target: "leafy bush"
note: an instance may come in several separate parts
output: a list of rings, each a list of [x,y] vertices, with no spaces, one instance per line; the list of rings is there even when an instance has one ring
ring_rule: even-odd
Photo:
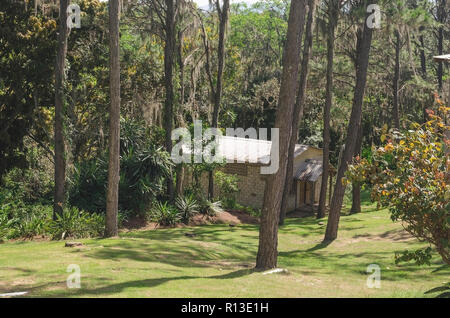
[[[212,202],[206,199],[205,199],[201,201],[200,208],[200,212],[203,214],[210,216],[215,216],[220,213],[224,211],[222,208],[221,202],[220,201]]]
[[[430,120],[422,125],[414,123],[409,131],[401,132],[394,130],[389,134],[382,136],[382,141],[387,141],[386,145],[377,149],[373,149],[372,158],[361,160],[349,168],[348,176],[351,180],[372,185],[372,198],[390,209],[392,221],[401,221],[406,231],[421,241],[425,241],[433,245],[446,263],[450,265],[450,248],[449,244],[450,232],[450,206],[449,161],[444,148],[450,146],[450,142],[444,135],[445,129],[450,129],[440,117],[429,111]],[[429,263],[431,248],[420,251],[400,253],[397,260],[416,260],[418,264]],[[441,106],[441,112],[446,116],[450,108]]]
[[[219,199],[223,204],[224,208],[234,208],[236,205],[236,195],[239,190],[238,185],[239,178],[235,175],[225,173],[221,171],[215,171],[215,181],[219,189]]]
[[[2,239],[12,239],[21,237],[24,238],[31,238],[38,235],[42,235],[46,234],[47,226],[52,214],[52,206],[34,205],[26,205],[21,201],[17,202],[10,202],[0,205],[0,230]]]
[[[162,196],[165,192],[166,178],[171,175],[173,164],[167,152],[151,143],[150,133],[146,130],[141,122],[121,119],[121,138],[119,198],[119,211],[131,211],[135,213],[141,213],[146,210],[152,201]],[[105,199],[106,193],[108,159],[108,153],[103,153],[100,158],[84,161],[75,165],[75,172],[71,179],[69,194],[69,203],[83,210],[95,212],[103,212],[106,207]]]
[[[150,220],[156,222],[161,225],[166,226],[171,226],[175,225],[181,221],[182,217],[180,212],[174,207],[166,203],[156,202],[150,211],[150,215],[149,216]]]
[[[261,217],[261,209],[250,207],[252,206],[242,206],[238,205],[237,207],[238,209],[243,211],[250,215],[258,218]]]
[[[49,229],[53,239],[77,238],[94,237],[103,235],[105,221],[104,216],[97,214],[89,214],[74,207],[69,208],[65,208],[62,215],[57,215],[56,220],[50,222]]]
[[[188,224],[190,220],[193,216],[199,212],[199,205],[193,196],[186,196],[184,197],[178,197],[176,200],[175,204],[178,210],[181,214],[182,216],[182,221],[186,224]]]

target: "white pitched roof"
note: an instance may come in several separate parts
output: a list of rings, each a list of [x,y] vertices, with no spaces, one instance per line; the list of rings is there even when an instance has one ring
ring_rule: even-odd
[[[450,63],[450,54],[445,54],[447,55],[434,56],[433,59],[438,62],[445,62]]]
[[[272,142],[264,140],[227,136],[218,136],[218,146],[217,150],[219,155],[223,157],[229,164],[233,162],[240,163],[270,164],[270,157]],[[301,154],[309,148],[309,146],[296,144],[294,158]],[[186,148],[182,151],[190,152]]]

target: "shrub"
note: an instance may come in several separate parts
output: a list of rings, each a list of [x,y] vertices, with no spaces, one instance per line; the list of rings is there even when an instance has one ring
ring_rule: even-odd
[[[220,213],[224,211],[222,208],[221,202],[220,201],[212,202],[206,199],[205,199],[201,202],[200,211],[201,213],[210,216],[215,216]]]
[[[225,173],[221,171],[215,171],[215,180],[217,185],[219,189],[219,199],[223,204],[224,208],[234,208],[236,205],[236,194],[239,190],[238,185],[239,178],[235,175]]]
[[[56,220],[51,221],[49,229],[53,239],[64,239],[69,237],[74,238],[81,238],[101,236],[103,234],[105,221],[103,216],[98,214],[89,214],[74,207],[64,209],[62,215],[57,215]]]
[[[444,148],[450,146],[450,140],[445,138],[444,131],[449,128],[441,118],[429,111],[431,120],[422,125],[414,123],[409,131],[401,132],[394,130],[390,133],[382,136],[382,141],[387,141],[385,146],[373,150],[371,158],[361,160],[349,168],[348,176],[351,180],[372,184],[372,198],[389,207],[393,221],[401,221],[406,231],[421,241],[425,241],[433,245],[446,263],[450,265],[450,248],[449,244],[450,232],[450,185],[448,181],[450,162]],[[397,261],[414,260],[420,264],[429,263],[431,248],[420,251],[407,251],[397,255]],[[442,113],[446,116],[450,108],[441,107]]]
[[[150,220],[156,222],[161,225],[166,226],[171,226],[175,225],[180,222],[182,217],[180,213],[172,206],[166,203],[156,202],[150,211]]]
[[[175,203],[178,210],[181,214],[182,216],[182,221],[186,224],[188,224],[190,220],[193,216],[199,212],[199,206],[197,202],[194,198],[193,196],[186,196],[184,197],[179,197],[177,198]]]
[[[119,211],[131,211],[135,213],[141,213],[147,209],[152,201],[162,196],[165,192],[166,178],[172,174],[173,164],[167,152],[151,143],[151,136],[142,123],[135,121],[121,119],[121,132],[119,200]],[[103,212],[106,207],[106,192],[108,160],[108,155],[105,151],[99,158],[84,161],[75,165],[75,171],[71,179],[69,194],[69,203],[83,210],[95,212]]]
[[[21,237],[26,238],[31,238],[38,235],[46,235],[48,223],[52,214],[52,206],[32,205],[25,205],[22,201],[17,202],[9,202],[0,206],[0,231],[3,239],[12,239]]]

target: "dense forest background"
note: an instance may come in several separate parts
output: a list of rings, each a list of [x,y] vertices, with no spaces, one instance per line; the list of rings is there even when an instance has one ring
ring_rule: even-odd
[[[171,207],[160,202],[171,202],[176,194],[193,193],[196,189],[181,189],[178,183],[182,175],[182,167],[176,166],[170,161],[170,131],[176,127],[191,127],[194,120],[201,119],[206,125],[217,127],[269,128],[274,126],[283,71],[283,51],[286,46],[290,1],[264,0],[251,5],[212,1],[209,10],[201,9],[192,1],[121,0],[119,4],[120,18],[120,151],[119,220],[144,213],[158,203],[163,212]],[[86,213],[85,217],[102,217],[106,209],[110,118],[110,31],[108,3],[97,0],[72,0],[81,8],[81,27],[68,29],[62,81],[55,81],[60,36],[59,1],[47,0],[24,1],[2,0],[0,6],[0,174],[2,178],[0,193],[0,211],[14,232],[3,234],[10,237],[39,234],[34,224],[47,217],[54,217],[55,161],[59,154],[64,168],[62,205],[75,214]],[[359,156],[370,157],[373,145],[380,145],[389,128],[408,129],[411,122],[425,123],[429,109],[438,112],[436,97],[443,92],[449,73],[444,64],[433,61],[432,56],[450,53],[449,2],[445,0],[396,0],[378,2],[382,11],[380,28],[374,30],[367,70],[367,81],[362,109]],[[316,6],[312,26],[312,43],[303,112],[298,128],[298,143],[324,148],[324,106],[329,95],[329,157],[331,165],[337,167],[347,134],[356,83],[355,74],[358,68],[358,40],[366,13],[364,1],[325,1],[309,1]],[[333,70],[327,74],[330,26],[334,33]],[[62,100],[60,111],[55,113],[55,92],[61,92]],[[56,122],[61,122],[60,149],[56,148],[58,135]],[[330,73],[333,77],[332,94],[326,88]],[[211,166],[202,165],[196,169],[211,171]],[[222,176],[221,183],[230,186],[231,181]],[[11,219],[19,225],[12,228]]]

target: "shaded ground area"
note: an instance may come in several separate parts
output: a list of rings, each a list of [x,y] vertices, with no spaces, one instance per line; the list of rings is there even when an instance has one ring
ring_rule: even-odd
[[[425,246],[413,239],[402,239],[402,225],[390,222],[388,211],[378,211],[368,206],[363,214],[342,216],[338,239],[329,245],[321,243],[327,220],[317,220],[313,217],[287,219],[279,234],[279,267],[287,269],[288,273],[267,275],[253,270],[258,242],[258,225],[241,223],[231,227],[227,224],[217,224],[165,229],[122,232],[119,238],[82,240],[83,247],[66,248],[62,241],[38,242],[13,242],[0,245],[0,293],[27,291],[25,296],[58,297],[390,297],[435,297],[437,293],[424,293],[449,281],[450,271],[436,254],[430,266],[419,267],[413,264],[394,265],[394,253],[406,249],[412,250]],[[366,284],[368,276],[367,267],[370,263],[381,266],[381,289],[369,289]],[[69,274],[66,267],[71,264],[78,264],[81,270],[81,289],[68,289],[66,283]],[[236,219],[243,216],[230,214]]]
[[[214,216],[207,216],[202,214],[198,214],[194,216],[188,225],[182,224],[181,223],[174,227],[178,228],[182,228],[188,226],[194,226],[216,224],[229,224],[233,225],[244,224],[259,224],[259,219],[245,212],[237,210],[232,210],[230,211],[225,211]],[[137,229],[142,230],[150,230],[166,228],[174,228],[172,227],[165,227],[161,226],[154,222],[149,222],[143,217],[137,217],[131,218],[124,223],[124,227],[123,231],[126,232]]]

